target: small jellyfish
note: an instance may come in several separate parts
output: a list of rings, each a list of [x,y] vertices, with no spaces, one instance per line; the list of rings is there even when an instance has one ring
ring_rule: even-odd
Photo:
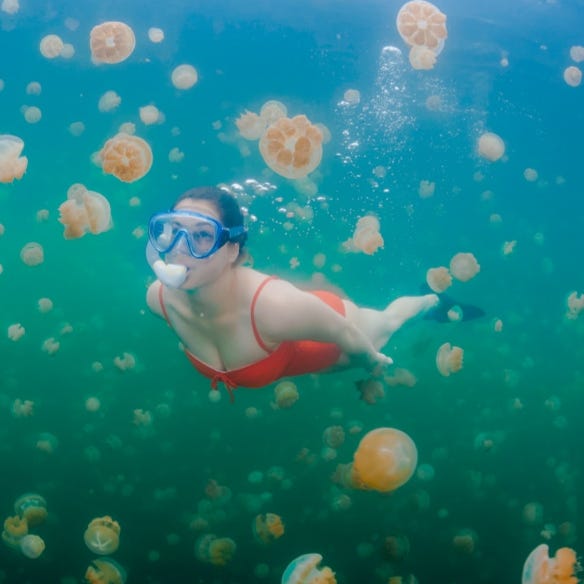
[[[121,98],[114,90],[109,90],[104,93],[100,98],[98,102],[98,110],[101,112],[107,112],[115,110],[121,103]]]
[[[277,100],[269,100],[264,103],[260,109],[260,117],[266,121],[267,126],[268,126],[280,119],[287,116],[287,107],[281,102]]]
[[[3,542],[9,547],[13,549],[19,549],[21,539],[28,534],[28,524],[26,520],[17,515],[12,517],[8,517],[4,522],[3,526],[2,537]]]
[[[338,425],[326,427],[323,433],[323,441],[325,445],[333,449],[337,449],[344,443],[345,439],[345,432],[342,426]]]
[[[9,326],[7,330],[7,337],[11,340],[15,342],[21,339],[25,334],[25,329],[20,323],[16,323]]]
[[[258,140],[264,133],[267,127],[267,120],[255,113],[246,110],[244,113],[239,116],[235,122],[241,136],[248,140]]]
[[[352,482],[357,488],[375,490],[381,492],[393,491],[407,482],[414,473],[417,463],[417,449],[412,439],[404,432],[394,428],[378,428],[369,432],[362,438],[354,455],[351,476]]]
[[[566,317],[571,320],[578,318],[579,314],[584,311],[584,293],[580,294],[576,291],[572,291],[569,295],[567,299],[567,308]]]
[[[207,534],[198,539],[195,543],[195,555],[200,560],[218,566],[223,566],[229,563],[232,559],[237,547],[235,542],[229,538],[219,538],[213,534]]]
[[[274,389],[275,399],[274,407],[278,409],[286,409],[291,407],[299,398],[298,390],[295,384],[291,381],[280,381]]]
[[[39,48],[42,56],[48,59],[53,59],[61,55],[61,53],[64,47],[64,44],[62,40],[58,35],[54,34],[50,34],[45,36],[41,39]]]
[[[114,365],[121,371],[125,371],[134,369],[136,365],[136,360],[134,356],[130,353],[124,352],[120,358],[120,356],[116,356],[113,361]]]
[[[451,258],[449,266],[450,272],[454,278],[462,282],[467,282],[479,273],[480,267],[475,257],[472,253],[465,253],[461,252],[456,254]]]
[[[29,242],[21,249],[20,254],[20,259],[28,266],[32,267],[40,265],[44,262],[44,252],[43,248],[39,243],[33,242]]]
[[[268,513],[264,514],[258,514],[252,522],[252,530],[254,537],[258,543],[264,544],[268,544],[279,538],[284,534],[285,528],[281,518],[279,515],[272,513]]]
[[[436,361],[436,366],[441,375],[447,377],[452,373],[462,370],[464,350],[459,347],[453,346],[449,343],[445,343],[437,350]]]
[[[23,555],[31,559],[35,559],[41,556],[45,549],[45,543],[43,539],[37,535],[29,534],[20,539],[19,546],[21,551]]]
[[[85,579],[88,584],[125,584],[127,576],[123,567],[113,560],[109,558],[105,558],[101,559],[94,559],[85,574]]]
[[[21,179],[26,171],[28,163],[28,158],[24,156],[20,156],[24,147],[24,141],[19,137],[7,134],[0,134],[0,183],[10,183],[17,179]]]
[[[266,164],[275,172],[286,178],[295,179],[304,177],[315,170],[321,162],[322,156],[322,132],[312,124],[305,115],[299,115],[292,118],[282,117],[271,124],[261,138],[259,145],[260,152]]]
[[[564,70],[563,77],[566,84],[572,87],[577,87],[581,84],[582,78],[582,74],[581,70],[577,67],[573,66],[569,66]]]
[[[172,71],[171,77],[171,81],[174,87],[181,90],[186,90],[191,88],[198,82],[198,74],[195,68],[189,64],[181,64]]]
[[[147,105],[139,108],[139,116],[141,121],[146,125],[151,125],[163,122],[164,116],[156,106],[152,105]]]
[[[88,548],[93,552],[100,555],[107,555],[113,553],[118,549],[119,545],[120,528],[119,523],[115,521],[109,516],[104,516],[92,520],[89,524],[84,534],[84,540]]]
[[[41,495],[34,493],[27,493],[21,496],[14,502],[14,512],[25,519],[30,527],[33,527],[41,524],[47,519],[47,504],[45,499]]]
[[[122,181],[130,183],[138,180],[147,174],[151,167],[153,159],[152,151],[148,143],[144,140],[135,136],[120,132],[106,142],[99,153],[99,157],[102,164],[103,171],[108,174],[112,174]]]
[[[382,235],[380,233],[380,224],[378,219],[373,215],[366,215],[358,220],[352,237],[343,243],[343,247],[346,251],[355,252],[361,252],[370,255],[374,254],[378,249],[383,248],[384,242]]]
[[[434,68],[437,60],[436,52],[424,46],[413,45],[410,50],[408,57],[410,63],[413,69],[418,70],[430,70]]]
[[[484,158],[492,162],[496,161],[503,157],[505,150],[505,144],[501,137],[494,133],[490,132],[486,132],[479,137],[477,146],[479,155]]]
[[[160,28],[156,27],[152,27],[148,29],[148,37],[151,42],[155,43],[159,43],[163,41],[164,39],[164,31]]]
[[[437,293],[442,293],[452,285],[452,277],[449,272],[448,268],[441,266],[434,268],[430,268],[426,274],[426,281],[431,290]]]
[[[446,15],[441,12],[437,7],[429,2],[422,0],[414,0],[403,5],[398,12],[396,20],[396,25],[399,33],[403,40],[409,45],[423,46],[436,52],[439,53],[447,37],[446,20]]]
[[[59,222],[65,226],[64,239],[75,239],[84,236],[88,231],[93,234],[98,234],[107,231],[112,227],[111,208],[108,200],[99,193],[87,190],[82,184],[74,184],[68,191],[67,200],[59,206]]]
[[[575,574],[579,567],[577,560],[575,550],[565,547],[558,549],[554,557],[549,558],[549,547],[545,544],[539,544],[529,555],[524,563],[522,575],[522,584],[577,584],[579,581]]]
[[[93,27],[90,33],[90,48],[92,61],[97,64],[103,63],[108,64],[117,64],[127,59],[131,54],[135,47],[135,36],[133,30],[126,24],[122,22],[113,21],[109,21]]]
[[[310,553],[299,556],[289,563],[282,576],[281,584],[336,584],[336,580],[334,572],[327,566],[320,568],[318,567],[322,560],[322,555],[315,553]]]

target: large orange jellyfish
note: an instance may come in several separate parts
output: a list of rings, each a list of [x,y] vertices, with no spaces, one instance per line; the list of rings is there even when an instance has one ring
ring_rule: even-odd
[[[545,544],[541,544],[532,551],[527,558],[524,564],[522,575],[522,584],[577,584],[580,580],[575,576],[575,572],[581,567],[578,564],[575,551],[573,549],[565,547],[558,549],[554,557],[549,558],[549,547]]]
[[[113,560],[103,558],[105,559],[95,559],[87,569],[85,576],[85,581],[89,584],[125,584],[126,578],[126,573],[123,567]]]
[[[84,540],[88,548],[93,552],[99,555],[107,555],[113,553],[119,548],[120,525],[109,516],[104,516],[92,520],[89,524],[84,534]]]
[[[15,513],[26,520],[29,526],[33,527],[41,524],[47,519],[47,505],[46,501],[41,495],[34,493],[26,493],[17,499],[14,504]]]
[[[462,369],[464,352],[462,348],[455,346],[453,346],[448,342],[441,345],[438,350],[436,356],[436,366],[441,375],[447,377],[452,373],[458,372]]]
[[[281,584],[336,584],[336,580],[334,572],[327,566],[318,569],[318,567],[323,558],[321,554],[311,553],[299,556],[289,563],[285,570],[281,580]]]
[[[358,488],[376,490],[380,492],[386,492],[394,490],[406,483],[414,473],[417,462],[417,449],[413,441],[406,433],[394,428],[378,428],[371,431],[362,438],[354,455],[351,475],[353,484]]]
[[[141,138],[124,133],[119,133],[107,141],[99,153],[102,164],[103,171],[108,174],[112,174],[122,181],[130,183],[138,180],[148,173],[151,167],[153,159],[152,151],[148,143]]]
[[[67,195],[67,200],[59,206],[59,221],[65,226],[64,239],[74,239],[82,237],[88,231],[93,234],[98,234],[109,230],[112,225],[110,204],[104,196],[96,192],[90,191],[80,184],[76,184],[69,188]]]
[[[126,60],[131,54],[135,47],[135,36],[131,28],[123,22],[109,21],[93,27],[90,33],[90,46],[92,61],[96,63],[116,64]]]
[[[13,549],[19,549],[21,539],[28,534],[28,524],[26,520],[17,515],[12,517],[8,517],[4,522],[4,528],[2,532],[2,539],[5,544]]]
[[[435,52],[439,52],[447,36],[446,21],[446,15],[441,12],[437,7],[429,2],[422,0],[416,0],[405,3],[400,9],[397,15],[396,24],[399,34],[406,43],[411,46],[422,46],[432,50]]]
[[[267,513],[265,514],[258,514],[252,522],[252,530],[255,538],[259,543],[266,544],[270,543],[279,538],[284,534],[285,528],[280,516],[273,513]]]
[[[28,159],[24,156],[20,156],[24,147],[24,141],[19,137],[3,133],[0,137],[0,183],[10,183],[17,179],[21,179],[26,171],[28,163]]]
[[[278,174],[287,178],[295,179],[304,177],[317,168],[322,158],[322,132],[304,115],[299,115],[292,118],[282,117],[269,126],[260,139],[259,146],[260,152],[267,165]]]

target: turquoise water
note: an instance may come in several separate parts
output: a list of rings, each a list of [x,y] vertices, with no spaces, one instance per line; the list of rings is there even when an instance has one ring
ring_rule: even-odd
[[[29,164],[23,179],[0,186],[0,265],[0,519],[13,515],[13,501],[24,492],[39,492],[48,502],[48,521],[30,531],[43,536],[47,550],[35,561],[0,544],[0,583],[81,582],[93,555],[83,542],[83,532],[92,518],[110,514],[121,526],[120,548],[112,556],[128,572],[128,582],[279,582],[287,564],[302,553],[319,552],[341,582],[386,582],[394,575],[406,582],[519,582],[524,558],[540,543],[583,551],[581,438],[584,318],[566,319],[568,294],[584,292],[582,179],[583,87],[569,87],[562,78],[573,45],[583,44],[583,2],[440,2],[450,34],[433,71],[413,71],[394,22],[401,3],[375,0],[282,2],[226,0],[191,2],[22,2],[17,14],[0,13],[0,132],[21,137]],[[361,401],[353,383],[365,377],[362,371],[297,378],[300,399],[289,409],[273,409],[274,388],[236,391],[235,405],[209,400],[209,382],[190,367],[170,330],[147,310],[144,291],[153,277],[144,255],[145,239],[132,233],[190,186],[220,183],[245,186],[240,200],[249,209],[250,251],[255,268],[309,286],[314,273],[361,305],[381,308],[398,295],[418,293],[428,268],[445,265],[456,252],[473,252],[482,269],[469,283],[455,282],[448,294],[485,310],[484,318],[460,323],[413,322],[395,335],[384,350],[417,378],[414,387],[389,387],[375,406]],[[234,121],[246,110],[257,112],[270,98],[284,102],[290,115],[304,114],[331,130],[319,168],[311,176],[318,194],[307,197],[293,182],[268,170],[255,143],[239,137]],[[383,425],[399,428],[415,439],[421,464],[432,465],[434,478],[421,471],[391,495],[343,489],[330,480],[338,463],[349,463],[363,433]],[[146,177],[128,185],[101,171],[90,158],[127,121],[152,147],[155,162]],[[70,185],[79,182],[109,199],[114,227],[106,233],[65,241],[58,211]],[[136,32],[136,50],[123,64],[92,64],[88,40],[91,27],[107,20],[123,20]],[[369,212],[378,216],[385,247],[372,256],[341,251],[358,219]],[[238,548],[227,566],[213,566],[195,557],[195,542],[206,533],[233,539]],[[286,534],[267,547],[255,542],[250,524],[258,512],[280,514]],[[437,373],[434,354],[444,341],[464,348],[464,369],[448,378]],[[478,156],[476,142],[484,131],[496,132],[506,143],[505,157],[494,163]],[[39,52],[40,39],[54,33],[76,49],[72,58],[45,59]],[[182,62],[197,68],[199,82],[189,90],[174,89],[169,74]],[[323,449],[322,431],[339,424],[347,435],[332,461]],[[44,263],[33,268],[20,261],[20,249],[31,240],[44,246]],[[147,126],[140,121],[138,107],[154,103],[165,115],[164,123]],[[387,536],[407,537],[410,552],[399,561],[387,552]],[[310,209],[312,220],[292,219],[289,231],[281,209],[293,203]],[[123,99],[115,111],[100,113],[97,100],[110,89]],[[204,491],[211,479],[230,489],[231,497],[210,502]],[[473,530],[474,549],[458,550],[452,541],[462,530]],[[36,125],[25,122],[21,106],[39,106],[43,117]],[[136,368],[121,372],[113,362],[126,351],[135,357]],[[14,416],[15,399],[35,402],[31,416]],[[7,328],[19,322],[27,332],[17,343],[7,338]],[[433,196],[423,199],[417,192],[422,179],[436,183]],[[359,89],[361,102],[351,107],[342,101],[346,89]],[[150,26],[164,29],[165,39],[156,45],[146,35]],[[134,425],[135,409],[151,412],[150,425]],[[53,356],[41,349],[51,336],[61,345]],[[529,522],[523,509],[532,502],[543,511]],[[270,186],[270,193],[258,197],[248,180]],[[53,311],[39,313],[38,299],[51,298]],[[85,132],[75,137],[68,129],[73,122],[84,122]],[[185,153],[181,163],[167,159],[172,147]],[[25,93],[32,81],[42,84],[40,96]],[[322,270],[311,263],[318,252],[327,256]],[[86,410],[88,397],[99,398],[99,411]],[[535,182],[524,179],[526,167],[538,171]],[[512,253],[503,255],[503,244],[516,240]],[[49,210],[48,220],[36,220],[40,209]],[[253,470],[262,472],[259,482],[248,480]],[[363,432],[348,432],[357,421]],[[430,95],[439,108],[426,107]]]

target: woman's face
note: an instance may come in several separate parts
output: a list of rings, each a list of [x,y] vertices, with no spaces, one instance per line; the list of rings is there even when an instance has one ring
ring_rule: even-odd
[[[238,244],[228,243],[220,248],[213,254],[206,258],[198,259],[191,256],[183,236],[178,243],[166,256],[166,262],[183,265],[187,268],[187,277],[179,289],[186,290],[192,290],[213,282],[227,269],[231,268],[238,256]],[[221,222],[221,217],[214,203],[204,200],[184,199],[175,206],[175,210],[192,211],[211,217]]]

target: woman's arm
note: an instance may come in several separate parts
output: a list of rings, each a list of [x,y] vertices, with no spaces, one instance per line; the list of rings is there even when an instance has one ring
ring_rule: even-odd
[[[284,280],[274,280],[269,283],[258,299],[254,315],[260,334],[264,340],[276,343],[293,340],[310,340],[337,344],[349,357],[364,361],[363,365],[371,368],[380,364],[387,365],[393,362],[391,358],[377,351],[370,338],[351,321],[337,312],[323,301],[311,293],[302,291]]]

